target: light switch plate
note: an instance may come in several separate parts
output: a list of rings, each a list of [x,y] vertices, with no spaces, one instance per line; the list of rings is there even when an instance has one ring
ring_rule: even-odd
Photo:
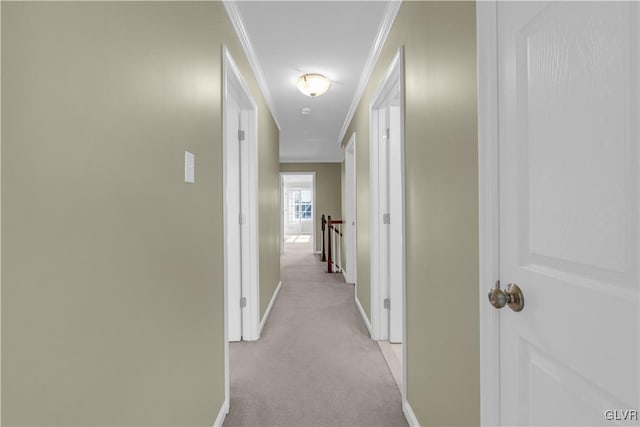
[[[195,157],[193,153],[185,151],[185,183],[195,183]]]

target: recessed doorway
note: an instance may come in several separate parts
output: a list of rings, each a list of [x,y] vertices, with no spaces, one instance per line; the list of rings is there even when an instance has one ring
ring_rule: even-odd
[[[404,224],[405,210],[404,167],[404,91],[403,50],[399,49],[395,56],[370,106],[370,172],[371,204],[370,208],[371,276],[371,337],[380,342],[381,349],[403,396],[403,403],[406,399],[406,377],[405,280],[405,228]]]
[[[294,250],[298,252],[313,252],[315,247],[315,173],[281,173],[281,225],[282,253]]]

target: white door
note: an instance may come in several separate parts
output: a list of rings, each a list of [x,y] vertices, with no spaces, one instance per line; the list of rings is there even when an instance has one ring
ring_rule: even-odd
[[[223,79],[224,85],[223,98],[223,151],[224,223],[225,315],[228,341],[234,341],[259,339],[259,280],[258,263],[257,158],[257,108],[227,49],[223,48]]]
[[[346,264],[345,275],[348,283],[356,283],[356,231],[355,212],[356,206],[355,197],[356,193],[355,176],[355,135],[354,133],[345,149],[345,221],[343,233],[345,239],[346,259]]]
[[[228,341],[240,341],[242,337],[242,319],[240,303],[242,295],[242,271],[241,228],[239,219],[241,215],[240,150],[239,143],[237,139],[237,131],[240,126],[240,113],[235,98],[229,97],[227,101],[227,108],[225,117],[227,129],[232,130],[227,136],[229,140],[227,145],[230,149],[225,151],[225,173],[228,178],[226,184],[225,204],[228,216],[228,237],[225,243],[225,254],[227,258],[226,272],[228,284],[227,292],[228,308]]]
[[[230,178],[227,183],[227,192],[225,200],[231,220],[229,226],[229,238],[226,244],[227,257],[230,261],[227,266],[228,271],[229,325],[228,337],[229,341],[239,341],[248,335],[248,327],[250,323],[250,312],[246,308],[246,299],[249,294],[249,277],[244,277],[250,274],[248,266],[250,262],[249,251],[244,248],[250,248],[250,234],[247,229],[247,212],[249,204],[249,173],[248,150],[246,142],[247,134],[247,113],[239,109],[234,99],[230,99],[228,111],[226,118],[228,129],[233,129],[229,136],[230,139],[226,162],[227,173]]]
[[[404,231],[403,222],[404,218],[403,205],[404,205],[402,175],[401,112],[399,107],[392,101],[400,98],[395,96],[398,92],[394,89],[387,101],[390,105],[377,110],[378,138],[378,201],[380,209],[380,216],[378,241],[379,247],[379,274],[378,278],[384,302],[384,309],[386,313],[380,329],[380,339],[387,339],[393,343],[401,343],[403,335],[403,294],[404,272]]]
[[[389,228],[390,223],[389,202],[389,145],[388,141],[389,129],[389,124],[388,105],[377,110],[378,118],[378,131],[377,135],[378,143],[378,201],[380,210],[377,215],[378,217],[378,230],[379,260],[379,274],[378,278],[382,299],[382,319],[380,326],[380,339],[385,340],[389,340],[390,323],[391,317],[390,283],[389,248]]]
[[[387,178],[388,182],[388,207],[389,217],[388,232],[389,250],[388,254],[389,272],[389,281],[388,285],[390,302],[389,317],[389,341],[393,343],[401,343],[403,335],[403,294],[404,272],[404,213],[403,208],[404,204],[403,187],[403,166],[401,138],[402,127],[401,122],[401,113],[399,103],[399,82],[398,87],[392,94],[396,95],[392,100],[392,105],[387,109],[389,125],[387,159],[388,170]]]
[[[371,260],[372,338],[379,340],[388,340],[393,343],[402,343],[404,334],[405,260],[404,231],[404,195],[403,120],[403,58],[404,54],[401,48],[392,61],[371,105],[370,174],[371,198]]]
[[[248,139],[249,125],[249,113],[243,110],[239,112],[238,133],[238,154],[240,167],[239,172],[240,192],[239,196],[240,204],[240,218],[239,216],[241,245],[240,251],[241,261],[240,274],[241,301],[240,305],[241,309],[242,337],[246,341],[250,334],[250,326],[253,314],[247,301],[251,298],[250,287],[252,280],[250,276],[252,272],[250,267],[251,261],[250,250],[252,237],[249,230],[250,192],[249,186],[250,180],[250,165]]]
[[[638,425],[637,413],[623,411],[639,409],[639,177],[639,3],[605,2],[497,2],[498,84],[500,277],[503,284],[516,283],[523,291],[525,306],[520,313],[505,307],[500,310],[500,423],[504,425]]]

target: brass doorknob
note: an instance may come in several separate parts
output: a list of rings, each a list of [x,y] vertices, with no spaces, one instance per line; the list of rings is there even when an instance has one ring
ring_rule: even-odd
[[[488,297],[490,303],[494,308],[500,309],[506,305],[508,305],[513,311],[518,312],[524,308],[524,298],[521,289],[516,284],[512,283],[508,284],[505,290],[500,289],[500,281],[497,281],[495,287],[489,290]]]

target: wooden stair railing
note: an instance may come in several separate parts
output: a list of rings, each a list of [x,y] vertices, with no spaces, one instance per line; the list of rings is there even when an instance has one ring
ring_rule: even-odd
[[[324,214],[323,214],[321,218],[321,222],[322,240],[322,251],[321,262],[326,262],[325,243],[325,228],[327,221]]]
[[[343,224],[343,220],[334,220],[328,215],[327,225],[328,224],[328,245],[327,269],[327,273],[342,272],[341,263],[341,253],[342,239],[341,224]],[[333,258],[334,253],[337,255],[335,261]]]

